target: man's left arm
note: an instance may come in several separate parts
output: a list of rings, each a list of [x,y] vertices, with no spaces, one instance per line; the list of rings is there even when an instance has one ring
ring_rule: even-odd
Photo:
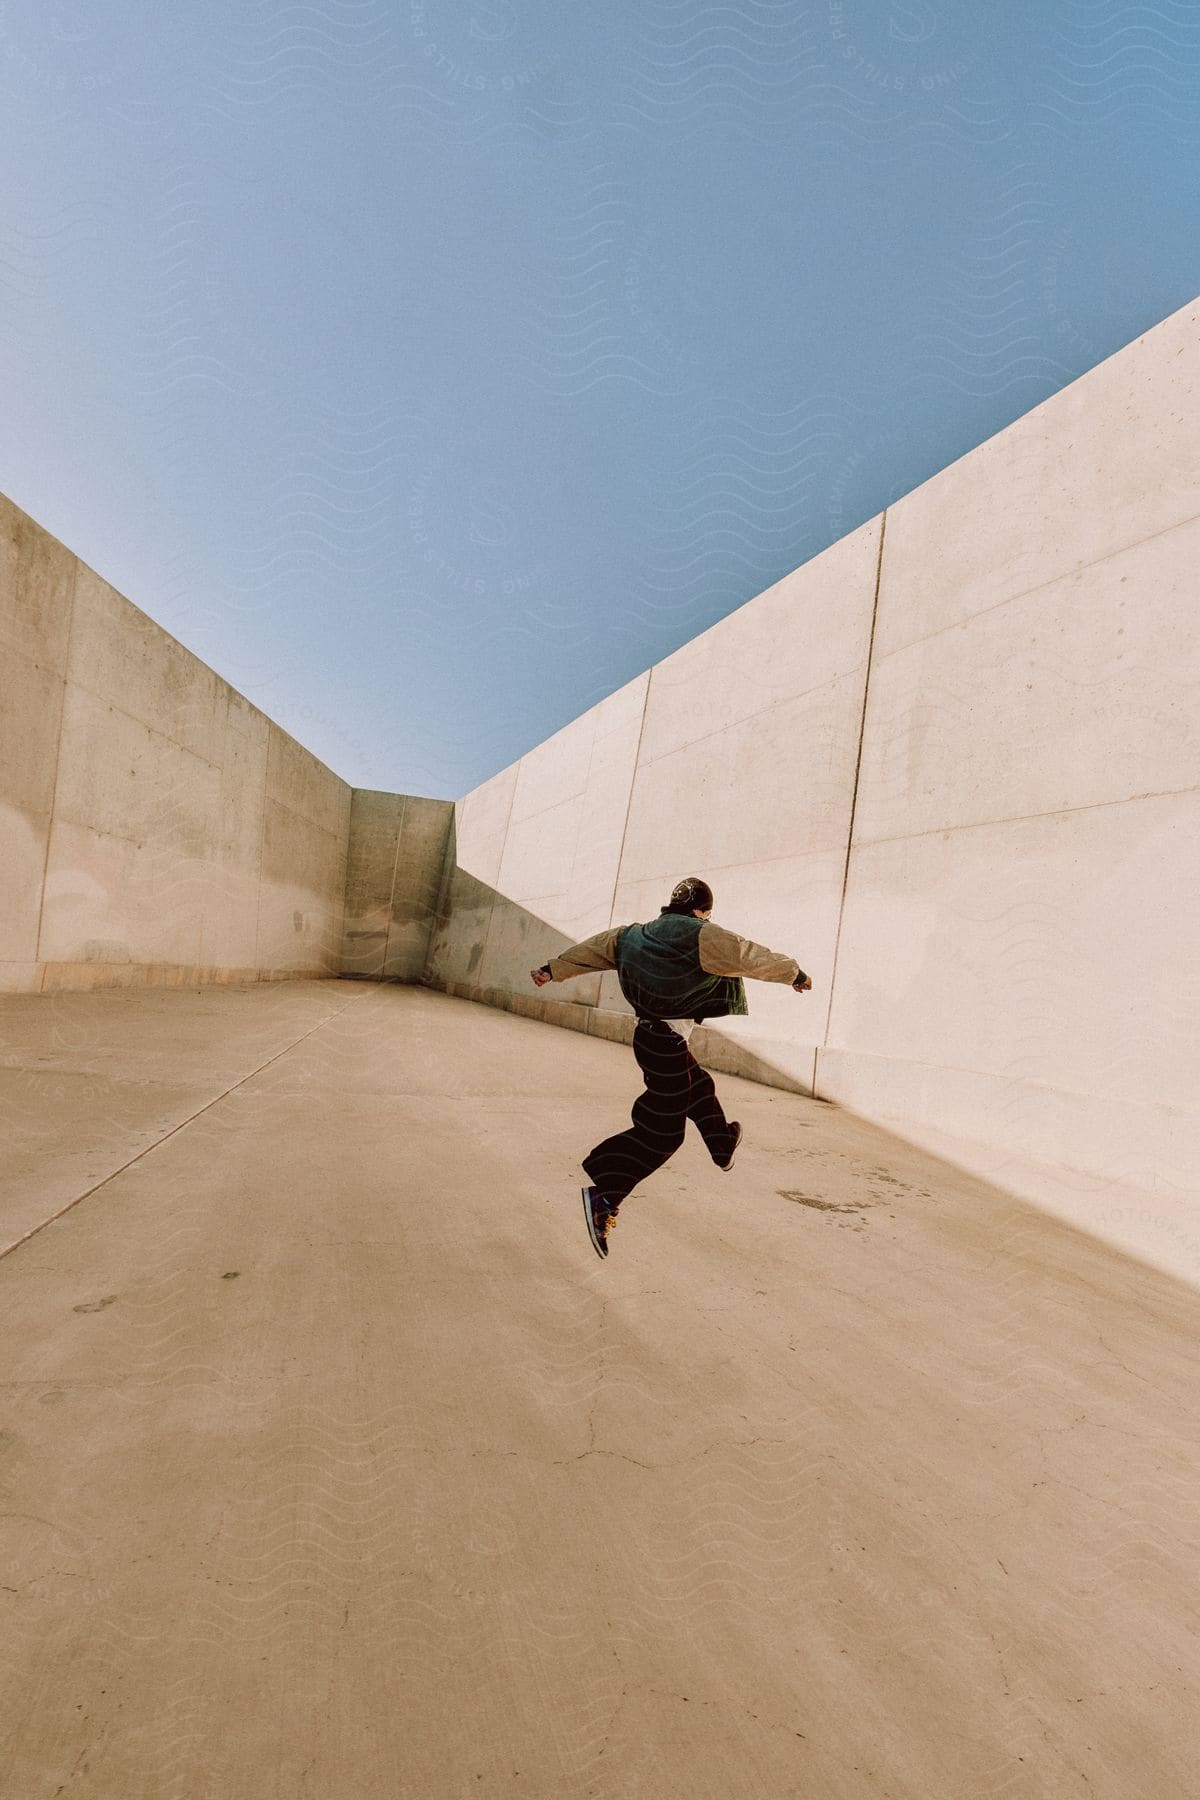
[[[779,953],[729,931],[711,921],[705,921],[698,935],[698,954],[701,967],[706,973],[728,976],[740,975],[762,980],[793,984],[809,980],[794,958],[784,953]]]

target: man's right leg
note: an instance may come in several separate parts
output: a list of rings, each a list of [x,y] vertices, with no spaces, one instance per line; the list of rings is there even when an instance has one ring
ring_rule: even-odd
[[[645,1080],[645,1090],[632,1105],[632,1127],[601,1142],[585,1158],[582,1167],[614,1211],[637,1184],[665,1163],[683,1141],[690,1089],[686,1043],[666,1025],[640,1021],[634,1032],[633,1050]]]
[[[689,1049],[687,1053],[690,1082],[687,1116],[695,1123],[714,1162],[720,1165],[728,1160],[734,1146],[734,1135],[719,1099],[711,1076],[696,1060]]]

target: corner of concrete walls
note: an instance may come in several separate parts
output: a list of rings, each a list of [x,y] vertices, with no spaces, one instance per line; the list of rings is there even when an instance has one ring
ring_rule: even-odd
[[[449,922],[454,874],[457,866],[457,825],[459,801],[448,802],[445,838],[438,872],[436,896],[419,980],[423,985],[438,986],[438,956],[443,934]]]
[[[455,802],[386,791],[355,788],[351,795],[340,972],[353,978],[418,984],[423,979],[441,903],[447,851],[452,835]]]

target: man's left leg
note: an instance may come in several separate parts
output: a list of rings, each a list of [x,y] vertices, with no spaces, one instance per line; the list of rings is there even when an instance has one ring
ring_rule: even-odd
[[[691,1082],[685,1060],[689,1056],[683,1039],[662,1021],[638,1020],[632,1046],[646,1086],[632,1105],[632,1127],[599,1143],[582,1161],[584,1170],[615,1211],[635,1186],[664,1164],[683,1143]]]

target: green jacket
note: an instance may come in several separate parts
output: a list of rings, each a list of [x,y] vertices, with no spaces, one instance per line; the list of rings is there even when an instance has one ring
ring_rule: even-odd
[[[665,906],[655,920],[609,928],[551,958],[546,966],[556,982],[596,970],[615,969],[622,993],[638,1017],[703,1019],[749,1013],[742,976],[788,983],[807,980],[795,959],[772,951],[728,931],[709,920],[673,913]]]

